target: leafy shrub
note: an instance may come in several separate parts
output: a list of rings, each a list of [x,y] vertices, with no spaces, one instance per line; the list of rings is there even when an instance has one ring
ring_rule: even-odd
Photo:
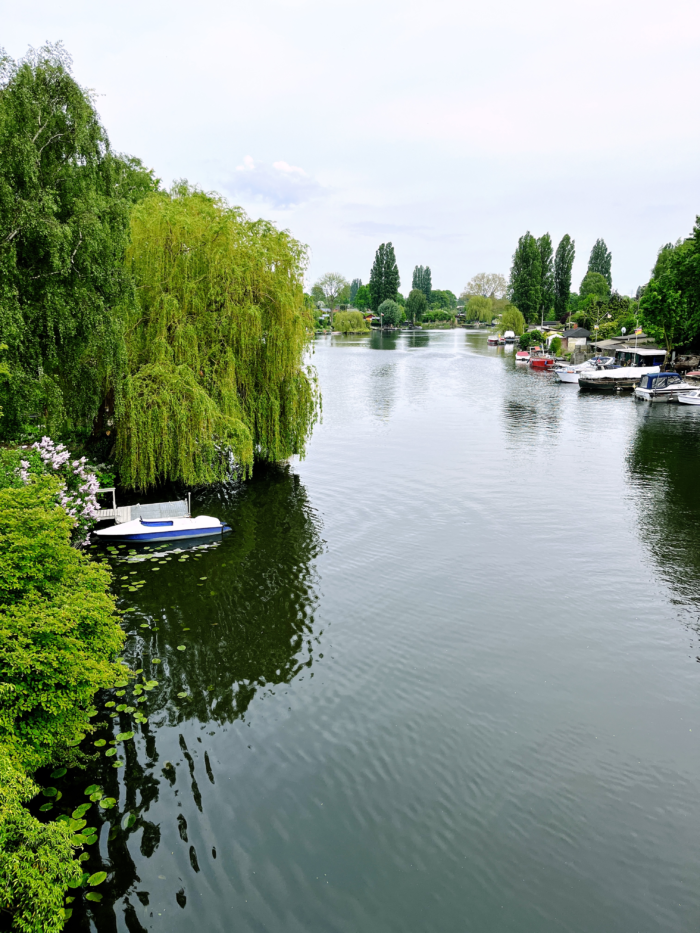
[[[423,314],[423,321],[428,322],[447,322],[452,321],[455,317],[455,313],[446,310],[438,309],[430,309]]]
[[[402,316],[402,309],[398,302],[388,299],[380,304],[377,313],[381,315],[380,319],[384,325],[396,326],[400,323]]]
[[[351,311],[337,312],[334,316],[334,329],[344,333],[359,333],[368,332],[369,328],[362,313],[357,310],[349,310]]]
[[[549,347],[550,351],[554,356],[558,356],[560,354],[562,345],[561,339],[560,337],[556,337],[552,339]]]
[[[38,791],[28,776],[38,768],[60,760],[70,763],[80,756],[74,747],[90,729],[93,696],[97,690],[114,686],[124,675],[124,667],[116,661],[125,639],[117,620],[115,601],[108,591],[110,572],[71,546],[70,537],[76,520],[55,502],[62,486],[56,476],[38,476],[33,482],[0,488],[0,787],[0,909],[12,916],[12,929],[30,933],[53,933],[64,927],[63,895],[69,882],[81,875],[72,858],[71,833],[59,823],[41,824],[22,805]]]

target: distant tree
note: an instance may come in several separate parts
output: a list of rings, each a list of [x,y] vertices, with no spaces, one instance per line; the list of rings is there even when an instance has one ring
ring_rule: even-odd
[[[371,293],[368,285],[361,285],[356,292],[353,303],[356,308],[362,311],[370,310],[371,304]]]
[[[381,316],[381,320],[383,325],[397,326],[400,322],[402,317],[402,308],[397,302],[391,299],[385,299],[378,308],[378,312]]]
[[[415,289],[422,291],[429,305],[431,301],[432,285],[432,280],[431,271],[429,266],[414,266],[412,281],[412,290]]]
[[[333,311],[337,304],[340,296],[344,289],[349,288],[349,284],[345,278],[339,273],[327,273],[320,278],[314,287],[320,290],[330,310]]]
[[[610,288],[607,281],[601,273],[589,271],[584,277],[581,283],[579,294],[581,301],[592,296],[597,300],[604,301],[610,296]]]
[[[554,282],[553,249],[550,235],[547,233],[537,239],[537,243],[540,254],[541,274],[540,314],[542,319],[549,316],[554,306],[555,291]]]
[[[395,300],[400,285],[399,272],[393,246],[389,243],[382,243],[375,255],[372,270],[369,275],[369,289],[371,297],[371,306],[373,311],[378,311],[380,304],[388,299]]]
[[[490,323],[493,319],[493,310],[494,302],[491,298],[480,295],[474,295],[468,299],[465,309],[465,316],[468,321],[477,321],[485,323]]]
[[[460,296],[463,300],[468,301],[471,296],[482,296],[488,298],[497,299],[503,297],[506,293],[508,284],[506,276],[494,273],[479,273],[468,282]]]
[[[434,289],[431,294],[431,298],[429,302],[431,308],[441,308],[449,310],[455,310],[457,303],[457,297],[449,290],[442,290]]]
[[[557,248],[554,263],[554,297],[555,317],[560,320],[566,317],[570,293],[572,269],[575,256],[575,243],[567,233],[561,240]]]
[[[362,282],[360,278],[356,278],[352,280],[350,287],[350,304],[354,303],[358,291],[362,286]]]
[[[521,336],[525,329],[525,320],[519,309],[514,305],[508,304],[501,315],[499,326],[502,334],[509,330],[513,331],[516,336]]]
[[[612,288],[611,267],[611,254],[606,245],[603,239],[598,239],[593,246],[590,256],[588,266],[588,271],[601,274],[607,281],[609,288]]]
[[[314,302],[319,306],[325,306],[326,302],[326,298],[323,289],[317,284],[311,287],[311,296]]]
[[[536,240],[529,231],[520,238],[512,261],[509,290],[509,297],[512,303],[518,307],[527,322],[536,321],[541,305],[541,258],[539,248]]]
[[[406,301],[405,310],[407,318],[414,323],[421,320],[424,314],[427,309],[428,305],[425,295],[421,289],[416,287],[412,289]]]
[[[641,297],[641,313],[644,330],[664,345],[669,352],[696,338],[700,328],[700,218],[698,218],[692,236],[674,245],[668,244],[660,250],[651,280],[645,288]]]

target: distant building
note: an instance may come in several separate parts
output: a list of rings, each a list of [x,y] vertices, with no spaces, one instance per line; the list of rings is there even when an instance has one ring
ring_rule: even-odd
[[[563,346],[569,351],[573,351],[576,347],[586,347],[590,335],[590,331],[575,324],[572,328],[565,330],[562,335]]]

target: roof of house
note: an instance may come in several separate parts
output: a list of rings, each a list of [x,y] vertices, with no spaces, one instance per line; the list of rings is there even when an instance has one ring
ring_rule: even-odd
[[[588,338],[590,335],[590,331],[584,328],[579,327],[565,330],[562,337],[583,337]]]

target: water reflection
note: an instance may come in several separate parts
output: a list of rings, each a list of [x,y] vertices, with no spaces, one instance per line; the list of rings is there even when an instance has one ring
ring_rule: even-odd
[[[107,871],[111,877],[100,889],[103,901],[88,903],[77,897],[68,929],[116,930],[122,910],[128,931],[144,930],[139,918],[149,914],[150,893],[142,890],[134,853],[150,859],[161,844],[162,825],[148,815],[166,792],[178,808],[185,797],[202,813],[202,782],[215,784],[216,778],[207,750],[192,745],[193,724],[217,726],[245,718],[254,695],[288,683],[314,663],[314,617],[317,595],[314,561],[322,549],[318,522],[297,475],[289,468],[258,468],[251,483],[222,488],[192,504],[194,514],[216,514],[229,524],[234,532],[216,543],[173,548],[166,545],[146,550],[122,548],[112,558],[126,610],[124,623],[129,634],[125,657],[144,688],[126,687],[97,704],[106,725],[83,744],[89,748],[96,739],[106,742],[86,772],[70,772],[62,781],[62,808],[67,814],[85,800],[84,787],[96,783],[117,805],[105,808],[96,803],[87,818],[98,830],[99,842],[91,847],[86,872]],[[133,731],[136,737],[116,742],[116,753],[102,754],[117,735]],[[187,841],[187,815],[179,812],[176,825],[181,839]],[[190,846],[189,864],[196,873],[203,855]],[[159,749],[178,730],[178,748]],[[173,894],[181,908],[186,904],[184,887]]]
[[[663,577],[682,601],[696,610],[700,607],[698,589],[700,582],[700,498],[698,494],[698,477],[700,473],[700,421],[693,410],[688,411],[682,406],[649,406],[638,403],[639,422],[628,459],[629,479],[638,508],[641,537],[649,549]]]

